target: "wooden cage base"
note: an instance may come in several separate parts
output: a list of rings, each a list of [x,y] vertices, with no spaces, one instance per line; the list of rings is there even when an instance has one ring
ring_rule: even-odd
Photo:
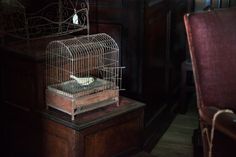
[[[102,107],[116,103],[117,106],[119,106],[119,90],[105,90],[95,93],[85,96],[72,98],[55,92],[50,90],[46,90],[46,100],[47,108],[50,107],[61,111],[70,115],[71,115],[71,119],[74,120],[75,119],[75,115],[89,111]]]

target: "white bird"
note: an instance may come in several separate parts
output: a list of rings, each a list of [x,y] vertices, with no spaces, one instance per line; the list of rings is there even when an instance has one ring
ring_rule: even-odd
[[[78,16],[76,12],[76,10],[74,10],[73,20],[72,18],[73,22],[73,24],[79,25],[77,24],[79,24],[78,20]]]
[[[94,78],[92,77],[77,77],[73,75],[70,75],[70,79],[71,78],[77,81],[77,83],[83,86],[86,86],[94,82]]]

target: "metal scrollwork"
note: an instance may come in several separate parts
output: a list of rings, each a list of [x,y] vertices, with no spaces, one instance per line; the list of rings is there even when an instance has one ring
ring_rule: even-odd
[[[81,31],[86,29],[89,34],[89,2],[86,0],[79,0],[75,1],[67,0],[59,0],[58,3],[51,3],[47,5],[43,8],[36,12],[31,14],[27,14],[23,5],[17,2],[15,6],[8,6],[0,1],[2,9],[0,9],[0,17],[2,25],[0,29],[0,32],[4,32],[8,35],[16,38],[29,40],[34,39],[50,37],[64,35]],[[76,13],[78,16],[78,24],[74,24],[72,20],[73,16]],[[12,7],[16,8],[18,9],[12,9]],[[76,10],[76,12],[73,11]]]

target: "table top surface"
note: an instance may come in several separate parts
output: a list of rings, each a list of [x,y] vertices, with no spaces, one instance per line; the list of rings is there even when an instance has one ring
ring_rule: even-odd
[[[40,111],[39,111],[41,116],[42,115],[48,119],[52,120],[58,123],[62,124],[66,126],[74,129],[78,131],[94,125],[108,120],[113,118],[114,117],[127,113],[143,107],[145,106],[145,104],[128,98],[122,97],[120,97],[120,105],[116,107],[116,104],[114,104],[83,113],[79,114],[75,116],[75,120],[72,121],[70,115],[59,111],[55,109],[50,108],[46,110]]]

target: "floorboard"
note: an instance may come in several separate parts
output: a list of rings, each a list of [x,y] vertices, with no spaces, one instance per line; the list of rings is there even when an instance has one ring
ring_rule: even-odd
[[[165,133],[151,152],[151,156],[152,155],[159,157],[193,157],[193,146],[192,141],[193,131],[198,128],[198,117],[195,100],[193,100],[189,103],[188,110],[185,114],[178,114],[171,124],[167,131]]]

